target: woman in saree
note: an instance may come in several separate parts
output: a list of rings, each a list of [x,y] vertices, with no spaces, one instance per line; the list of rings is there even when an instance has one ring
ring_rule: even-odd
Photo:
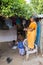
[[[35,19],[32,17],[30,19],[30,24],[27,29],[24,29],[27,31],[26,35],[28,46],[29,49],[34,49],[35,42],[36,38],[37,26]]]

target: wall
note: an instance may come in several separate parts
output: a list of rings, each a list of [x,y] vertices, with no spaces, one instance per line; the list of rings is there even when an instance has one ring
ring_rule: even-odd
[[[41,53],[43,53],[43,18],[40,23],[41,23],[41,33],[40,44]]]
[[[8,30],[0,30],[0,42],[8,42],[13,40],[17,40],[17,33],[16,29],[14,30],[15,29],[12,29]]]
[[[17,40],[17,30],[15,29],[12,29],[8,30],[0,30],[0,49],[3,51],[7,50],[9,48],[8,43],[12,43],[13,40]]]

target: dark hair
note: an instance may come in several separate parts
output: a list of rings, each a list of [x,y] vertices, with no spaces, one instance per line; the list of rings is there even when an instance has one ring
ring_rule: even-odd
[[[34,18],[32,19],[36,20],[36,16],[32,16],[29,18]]]

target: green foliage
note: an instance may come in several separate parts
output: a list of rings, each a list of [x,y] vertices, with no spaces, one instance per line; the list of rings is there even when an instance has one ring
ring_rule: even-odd
[[[4,16],[10,17],[11,16],[15,16],[16,15],[20,17],[21,16],[27,19],[30,18],[31,15],[35,12],[38,14],[43,14],[43,0],[31,0],[31,3],[30,4],[26,4],[25,0],[0,0],[0,14]]]
[[[6,16],[10,17],[11,16],[15,15],[25,17],[27,19],[31,16],[33,11],[32,12],[32,8],[28,5],[30,4],[26,4],[25,0],[0,0],[1,3],[0,8],[0,14]]]
[[[36,12],[36,13],[41,14],[43,14],[43,0],[31,0],[31,4],[34,6],[32,6]]]

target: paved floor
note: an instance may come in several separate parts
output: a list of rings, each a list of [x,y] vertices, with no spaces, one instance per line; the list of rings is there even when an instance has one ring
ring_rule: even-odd
[[[43,57],[41,56],[30,55],[30,57],[28,61],[26,59],[25,61],[25,56],[20,56],[18,52],[18,50],[9,50],[3,53],[1,58],[0,59],[0,65],[43,65]],[[12,62],[8,64],[6,60],[8,58],[6,57],[11,57],[12,58]]]

